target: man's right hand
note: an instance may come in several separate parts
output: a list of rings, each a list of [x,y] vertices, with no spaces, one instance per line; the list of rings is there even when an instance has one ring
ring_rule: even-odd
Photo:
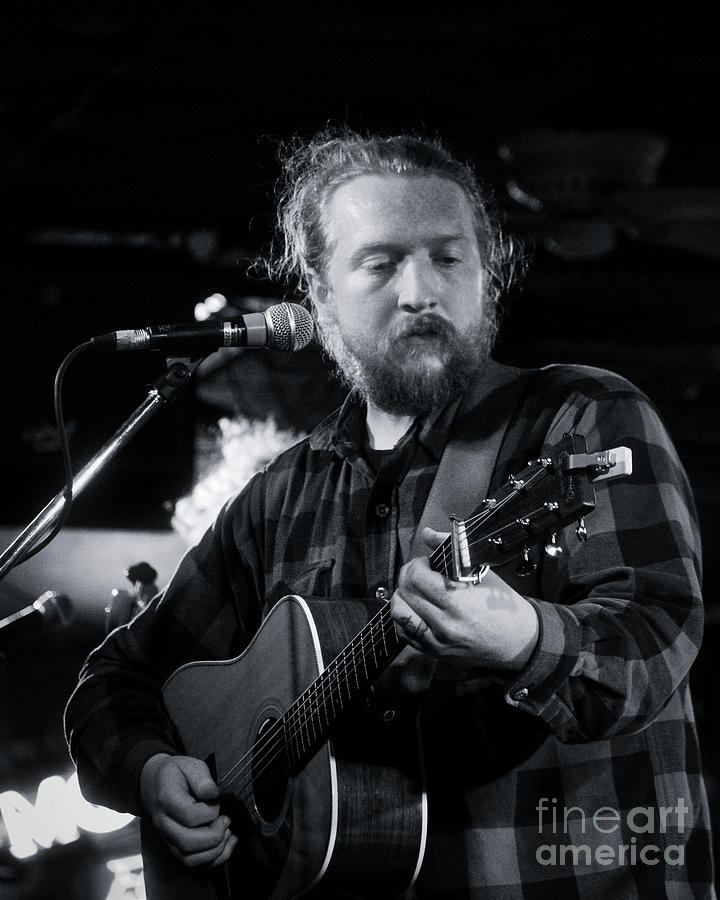
[[[219,866],[228,860],[237,842],[237,837],[231,833],[229,818],[219,812],[219,789],[205,763],[192,757],[156,754],[146,762],[141,772],[140,785],[141,800],[155,827],[169,847],[172,854],[187,867]]]

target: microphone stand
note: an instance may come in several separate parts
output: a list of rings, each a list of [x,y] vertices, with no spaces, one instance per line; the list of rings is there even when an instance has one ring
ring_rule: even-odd
[[[200,358],[190,360],[176,359],[169,363],[167,370],[149,390],[146,398],[118,429],[110,439],[73,478],[73,497],[80,495],[95,477],[157,412],[169,404],[190,379],[195,370],[204,359]],[[41,511],[0,556],[0,579],[16,566],[49,528],[62,510],[65,500],[65,492],[63,488]]]

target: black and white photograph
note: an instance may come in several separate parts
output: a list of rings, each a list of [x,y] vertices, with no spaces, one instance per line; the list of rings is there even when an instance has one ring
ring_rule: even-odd
[[[267,8],[191,0],[173,4],[28,2],[3,8],[0,36],[0,474],[0,897],[24,900],[716,900],[720,886],[720,466],[720,51],[712,11],[696,5],[481,3],[462,9]]]

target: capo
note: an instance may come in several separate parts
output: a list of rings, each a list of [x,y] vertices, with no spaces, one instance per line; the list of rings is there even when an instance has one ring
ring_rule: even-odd
[[[450,515],[451,529],[450,537],[451,543],[451,574],[450,579],[454,582],[468,583],[478,585],[490,567],[482,566],[472,571],[466,528],[465,522],[457,519],[454,515]]]

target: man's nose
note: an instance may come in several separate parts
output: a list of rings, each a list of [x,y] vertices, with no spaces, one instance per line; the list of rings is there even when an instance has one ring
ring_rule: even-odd
[[[400,270],[398,285],[398,306],[404,310],[417,312],[437,306],[440,296],[440,283],[438,275],[430,260],[412,258],[405,261]]]

